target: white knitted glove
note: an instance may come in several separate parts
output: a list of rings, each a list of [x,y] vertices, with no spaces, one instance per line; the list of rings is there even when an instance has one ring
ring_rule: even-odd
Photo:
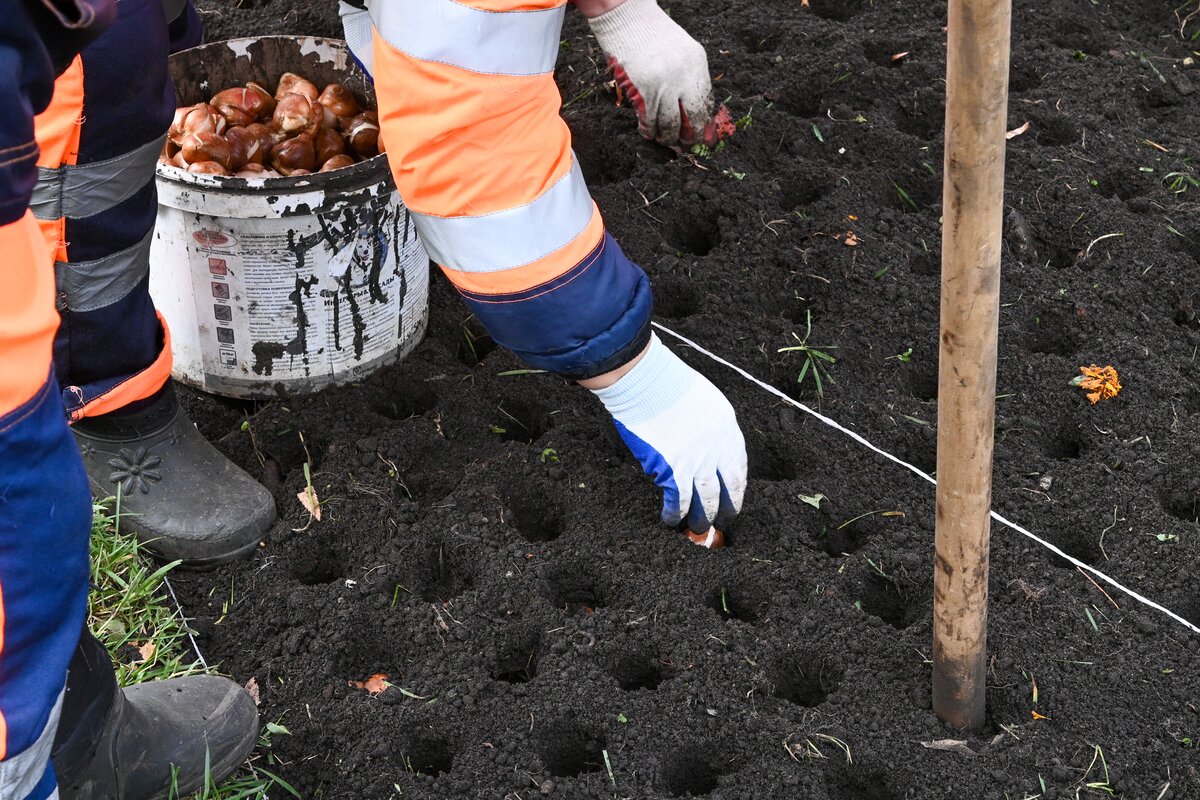
[[[747,480],[747,457],[743,435],[730,402],[710,381],[683,362],[654,335],[645,356],[625,375],[608,388],[593,390],[613,417],[619,433],[643,468],[663,490],[662,519],[669,525],[675,526],[686,518],[689,530],[700,534],[729,525],[740,511]]]
[[[703,47],[657,6],[656,0],[625,0],[618,7],[588,20],[591,29],[608,60],[620,88],[636,109],[642,136],[668,146],[691,145],[699,141],[714,145],[718,137],[713,119],[713,97],[706,53]]]

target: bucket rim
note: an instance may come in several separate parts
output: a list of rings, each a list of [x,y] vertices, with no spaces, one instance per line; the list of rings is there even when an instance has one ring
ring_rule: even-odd
[[[193,173],[172,164],[156,162],[156,177],[164,181],[195,186],[207,190],[243,191],[249,189],[268,189],[291,190],[307,188],[320,189],[329,183],[378,176],[381,170],[390,174],[386,153],[381,153],[351,165],[323,173],[317,172],[306,175],[257,178]],[[347,71],[363,75],[351,58],[349,48],[342,39],[304,35],[264,35],[234,38],[208,42],[173,53],[169,58],[173,60],[186,54],[217,49],[223,46],[231,50],[238,56],[248,55],[249,48],[256,43],[268,40],[285,40],[300,43],[301,55],[318,51],[323,45],[346,54],[347,60]]]

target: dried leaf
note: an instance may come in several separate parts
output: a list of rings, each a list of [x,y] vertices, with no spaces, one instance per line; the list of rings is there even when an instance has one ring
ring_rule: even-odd
[[[1051,718],[1036,711],[1031,711],[1031,715],[1033,720],[1047,720],[1051,719]]]
[[[156,646],[154,642],[150,641],[142,645],[137,647],[140,657],[139,661],[135,663],[143,663],[150,660],[154,655],[156,651]]]
[[[257,681],[255,677],[251,677],[243,687],[246,692],[254,702],[257,707],[260,703],[260,690]]]
[[[392,685],[387,680],[387,675],[382,673],[378,673],[371,676],[366,681],[357,681],[351,680],[347,681],[348,686],[353,688],[366,690],[370,695],[379,695]]]
[[[1005,137],[1008,141],[1027,132],[1030,127],[1031,123],[1027,121],[1019,127],[1006,132]]]
[[[859,245],[860,241],[853,231],[847,231],[842,241],[845,246],[851,247],[855,247]]]
[[[320,502],[314,487],[307,487],[296,495],[302,505],[316,521],[321,521],[321,511]]]
[[[904,51],[893,54],[891,57],[891,61],[894,62],[898,61],[904,58],[910,54],[910,51]]]
[[[1074,379],[1071,385],[1076,385],[1088,392],[1087,397],[1090,403],[1095,404],[1101,400],[1117,397],[1122,388],[1116,369],[1110,365],[1100,367],[1093,365],[1086,367],[1082,366],[1079,368],[1082,376]]]
[[[978,755],[968,745],[965,740],[941,739],[943,740],[923,741],[919,743],[924,747],[930,749],[943,751],[960,753],[966,755],[973,756]]]

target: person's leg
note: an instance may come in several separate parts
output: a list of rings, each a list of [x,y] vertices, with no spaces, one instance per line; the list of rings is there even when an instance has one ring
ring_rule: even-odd
[[[0,293],[0,796],[38,800],[54,796],[56,780],[48,761],[59,717],[66,672],[85,616],[88,579],[88,541],[91,507],[86,479],[64,417],[62,403],[51,370],[51,347],[58,321],[53,306],[53,286],[48,254],[32,218],[26,214],[20,221],[0,227],[0,250],[6,261],[6,290]]]
[[[177,46],[198,41],[198,21],[189,2],[171,26],[165,17],[162,0],[122,0],[119,19],[58,78],[53,104],[37,118],[36,130],[42,153],[32,207],[54,252],[58,307],[63,319],[54,347],[55,365],[93,490],[99,497],[121,494],[122,529],[136,531],[152,553],[165,560],[182,559],[188,566],[209,566],[251,553],[275,519],[274,503],[268,492],[204,441],[180,408],[169,380],[171,359],[169,331],[157,313],[149,293],[149,251],[157,210],[154,173],[162,140],[174,114],[174,93],[167,74],[167,58],[174,34]]]

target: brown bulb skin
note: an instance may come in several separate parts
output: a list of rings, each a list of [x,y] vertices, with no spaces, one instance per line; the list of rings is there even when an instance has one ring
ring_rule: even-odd
[[[314,142],[317,164],[323,164],[330,159],[345,152],[345,142],[341,134],[323,126],[315,136]]]
[[[312,137],[307,135],[301,135],[286,141],[276,146],[272,152],[272,163],[276,170],[286,176],[294,175],[297,170],[313,170],[316,166],[315,150]]]
[[[189,165],[201,162],[209,161],[220,163],[227,171],[231,165],[232,153],[229,143],[223,136],[209,132],[192,133],[184,139],[181,152],[182,157]]]
[[[228,130],[225,137],[230,146],[232,154],[230,171],[236,171],[246,164],[262,164],[269,149],[269,145],[265,146],[259,136],[245,127],[236,127]]]
[[[224,175],[229,175],[228,170],[220,163],[213,161],[200,161],[190,164],[187,168],[189,172],[201,174]]]
[[[227,122],[219,110],[207,103],[199,103],[192,106],[178,108],[175,113],[173,121],[168,130],[168,139],[175,144],[181,146],[184,138],[191,134],[204,132],[222,134],[226,128]]]
[[[319,172],[327,172],[351,166],[356,162],[352,156],[345,154],[339,154],[323,162]]]
[[[341,84],[331,83],[325,87],[317,100],[336,117],[352,117],[362,112],[361,107],[354,95]]]
[[[371,111],[367,111],[353,118],[345,131],[346,139],[352,151],[362,158],[371,158],[379,153],[379,130],[377,113]]]
[[[280,102],[287,93],[299,93],[311,101],[316,101],[319,96],[319,92],[314,84],[306,79],[288,71],[281,76],[275,95],[275,100]]]

